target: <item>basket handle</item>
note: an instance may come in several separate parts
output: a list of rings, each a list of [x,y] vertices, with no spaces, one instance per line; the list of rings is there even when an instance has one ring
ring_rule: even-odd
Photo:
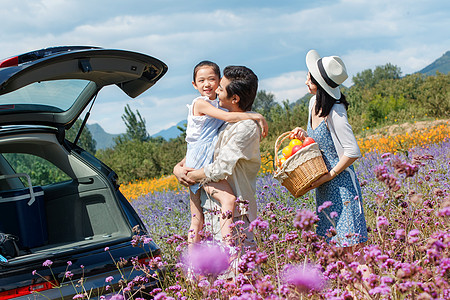
[[[277,139],[275,143],[275,154],[274,152],[275,160],[275,166],[278,166],[279,161],[278,156],[278,151],[280,146],[285,139],[288,138],[288,137],[291,132],[290,130],[289,132],[285,132],[280,135]]]

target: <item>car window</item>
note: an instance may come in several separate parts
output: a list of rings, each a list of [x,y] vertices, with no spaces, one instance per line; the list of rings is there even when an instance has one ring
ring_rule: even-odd
[[[95,88],[95,84],[91,81],[75,79],[66,79],[64,80],[59,80],[36,82],[14,91],[0,96],[0,105],[15,105],[14,109],[17,110],[49,111],[56,112],[67,111],[74,103],[78,98],[83,96],[88,91],[90,96]]]
[[[33,186],[41,186],[64,181],[72,179],[68,175],[54,165],[48,161],[40,157],[34,155],[21,153],[3,153],[3,157],[7,160],[16,173],[25,173],[30,175]],[[26,187],[28,184],[25,178],[20,178]]]

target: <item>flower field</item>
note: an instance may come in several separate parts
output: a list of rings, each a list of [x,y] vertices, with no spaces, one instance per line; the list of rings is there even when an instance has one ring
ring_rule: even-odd
[[[424,146],[439,143],[447,139],[450,135],[450,124],[447,120],[445,123],[425,129],[415,130],[410,133],[395,135],[390,135],[374,138],[358,139],[358,143],[361,151],[364,155],[374,152],[382,154],[388,152],[393,153],[404,152],[412,148],[419,146]],[[153,179],[131,182],[126,185],[122,185],[120,189],[127,199],[132,200],[149,193],[176,190],[184,190],[184,187],[180,186],[174,175]],[[262,155],[262,164],[260,174],[273,173],[273,157],[269,152]]]
[[[369,233],[369,242],[354,251],[344,251],[338,247],[328,244],[314,232],[314,224],[317,220],[313,191],[295,200],[285,188],[272,178],[270,157],[266,156],[257,184],[258,219],[249,224],[257,242],[257,248],[246,252],[239,258],[237,267],[240,272],[232,282],[216,276],[227,267],[219,263],[227,260],[225,251],[219,251],[215,248],[201,247],[198,262],[190,261],[195,272],[195,277],[186,276],[186,266],[190,263],[181,259],[186,249],[186,237],[189,224],[189,200],[187,191],[176,186],[173,176],[142,183],[134,183],[121,188],[147,226],[149,234],[163,250],[164,255],[159,265],[170,270],[164,276],[161,287],[153,291],[154,299],[450,299],[450,218],[450,149],[449,128],[448,124],[402,135],[359,141],[364,157],[356,161],[355,168],[361,184],[365,211]],[[332,206],[323,209],[329,216],[334,217]],[[241,223],[236,222],[236,231],[242,230]],[[209,230],[208,225],[205,229],[206,240]]]

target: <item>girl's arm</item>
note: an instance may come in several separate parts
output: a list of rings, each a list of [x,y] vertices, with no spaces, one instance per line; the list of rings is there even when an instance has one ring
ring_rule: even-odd
[[[261,128],[263,137],[267,136],[268,130],[268,125],[266,120],[261,114],[253,112],[228,112],[221,109],[215,107],[203,99],[200,99],[195,102],[194,110],[196,114],[204,114],[214,118],[222,120],[226,122],[232,122],[232,123],[249,119],[254,120],[258,122]]]

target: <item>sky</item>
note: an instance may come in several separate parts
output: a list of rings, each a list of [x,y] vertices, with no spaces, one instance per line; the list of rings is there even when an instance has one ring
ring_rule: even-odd
[[[69,45],[86,45],[140,52],[160,59],[169,66],[166,75],[151,88],[135,99],[131,99],[115,86],[101,90],[87,123],[99,123],[107,133],[125,133],[126,127],[121,118],[128,103],[133,111],[138,111],[145,120],[148,132],[152,135],[185,119],[188,111],[186,106],[198,95],[192,84],[193,67],[202,60],[215,61],[222,69],[228,65],[243,65],[252,69],[259,78],[259,89],[274,94],[276,101],[280,102],[287,100],[293,102],[307,94],[305,83],[306,73],[305,55],[311,49],[316,49],[321,56],[338,55],[345,63],[350,77],[343,85],[352,86],[351,78],[361,71],[390,63],[400,67],[403,75],[414,73],[425,67],[450,49],[450,1],[446,0],[313,0],[309,1],[297,0],[231,0],[227,1],[173,0],[19,0],[0,0],[0,19],[3,27],[0,33],[0,59],[47,47]]]

